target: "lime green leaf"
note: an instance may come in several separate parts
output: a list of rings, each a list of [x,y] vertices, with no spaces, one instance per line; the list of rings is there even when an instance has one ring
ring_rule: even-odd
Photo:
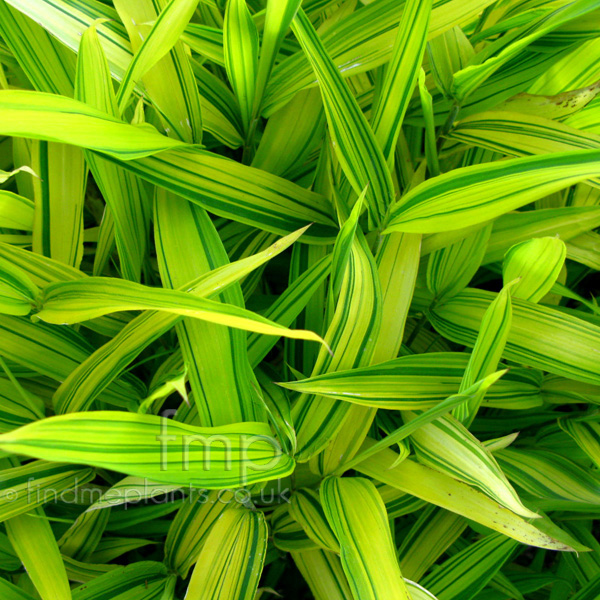
[[[470,41],[460,27],[457,26],[432,39],[427,45],[428,56],[430,60],[431,68],[431,73],[433,77],[437,88],[441,92],[447,97],[451,97],[451,89],[454,72],[455,73],[465,68],[474,55],[474,51]]]
[[[538,449],[529,449],[525,452],[517,449],[509,448],[496,453],[499,462],[509,478],[522,489],[534,496],[546,499],[554,498],[556,499],[587,503],[594,505],[599,502],[600,492],[600,479],[594,472],[589,472],[572,461],[554,452]]]
[[[573,438],[578,445],[590,458],[597,466],[600,465],[600,424],[592,420],[563,418],[558,421],[559,426],[568,434]]]
[[[462,424],[452,417],[445,416],[422,426],[410,435],[420,462],[452,477],[478,488],[501,505],[526,518],[537,518],[537,514],[524,506],[489,450],[484,447]],[[410,420],[415,417],[414,413],[405,413],[405,419]]]
[[[295,519],[302,526],[308,537],[325,550],[340,554],[340,546],[327,520],[317,493],[307,488],[296,490],[291,499],[291,503],[289,509],[291,517]]]
[[[161,135],[149,125],[137,126],[130,125],[106,113],[66,97],[20,90],[2,90],[0,94],[0,130],[4,134],[49,140],[84,147],[126,160],[138,158],[181,145],[182,143]]]
[[[325,514],[340,544],[342,566],[355,597],[366,598],[384,598],[409,599],[410,596],[401,574],[392,540],[385,506],[372,482],[363,478],[326,478],[322,484],[320,494]]]
[[[142,75],[136,74],[135,78],[141,76],[146,93],[153,105],[158,109],[165,132],[174,137],[190,143],[200,143],[202,139],[202,120],[199,91],[188,55],[182,43],[178,41],[177,30],[181,31],[195,2],[178,2],[176,6],[169,6],[167,1],[142,0],[135,3],[128,3],[117,0],[115,6],[127,30],[135,56],[131,62],[124,63],[130,70],[139,67],[140,61],[148,60],[152,66]],[[169,39],[157,30],[149,23],[154,23],[156,27],[168,28]],[[157,21],[167,18],[167,10],[173,11],[168,18],[169,22],[159,26]],[[125,44],[113,32],[114,40]],[[171,45],[170,52],[164,52]],[[138,65],[133,66],[136,60]]]
[[[467,236],[460,241],[435,251],[430,254],[427,266],[427,286],[437,300],[441,300],[446,296],[452,296],[467,286],[479,268],[484,256],[491,231],[491,225],[486,225],[476,232]]]
[[[246,349],[246,335],[244,331],[223,327],[217,324],[190,318],[186,318],[175,325],[189,377],[193,400],[197,407],[200,420],[204,425],[220,425],[247,420],[263,420],[264,416],[257,406],[254,389],[257,385],[251,370]],[[155,236],[160,274],[165,288],[182,288],[195,278],[229,262],[226,251],[210,218],[203,209],[167,192],[157,189],[155,197]],[[239,285],[235,284],[215,298],[225,307],[234,305],[241,310],[244,306],[243,296]],[[189,253],[194,258],[183,262],[181,257]],[[227,397],[229,402],[223,403],[223,397]],[[278,339],[269,337],[275,343]]]
[[[512,323],[512,314],[511,291],[515,287],[509,282],[501,291],[488,308],[482,320],[481,327],[461,383],[460,391],[464,391],[470,387],[477,381],[493,373],[497,368],[505,347]],[[454,410],[452,415],[468,427],[473,421],[485,394],[478,394]]]
[[[269,308],[265,311],[264,316],[284,326],[290,325],[313,296],[316,291],[330,272],[332,259],[332,255],[326,255],[294,281],[288,287]],[[258,365],[274,345],[277,340],[252,332],[248,337],[248,353],[250,361],[253,366]]]
[[[8,191],[0,190],[0,227],[14,229],[29,231],[33,231],[34,215],[34,203],[28,199]]]
[[[38,508],[30,513],[14,517],[6,522],[7,533],[12,545],[23,564],[42,600],[71,600],[71,593],[65,569],[55,537],[42,509]]]
[[[281,386],[304,394],[314,394],[379,408],[405,410],[418,410],[430,408],[454,394],[458,392],[463,375],[469,361],[469,354],[432,352],[427,354],[409,355],[369,367],[363,367],[319,375],[306,379],[293,382],[280,382]],[[508,401],[512,395],[522,397],[532,395],[539,396],[539,387],[532,382],[521,382],[517,375],[512,379],[513,372],[510,372],[487,393],[497,402]]]
[[[272,516],[271,521],[273,532],[273,537],[274,545],[282,551],[291,552],[311,550],[315,550],[319,548],[318,544],[309,538],[301,525],[294,519],[290,516],[288,505],[282,505],[275,510]]]
[[[6,600],[35,600],[33,596],[5,579],[0,579],[0,591],[5,599]]]
[[[356,467],[361,473],[458,514],[499,532],[525,544],[557,550],[570,550],[569,546],[551,537],[509,510],[503,507],[480,492],[442,473],[408,459],[405,460],[393,468],[389,468],[396,462],[396,454],[387,449],[371,457]]]
[[[245,0],[228,0],[224,20],[224,32],[223,45],[227,74],[239,103],[244,131],[248,132],[252,118],[255,98],[258,63],[258,33],[247,6]]]
[[[316,600],[352,600],[353,596],[339,559],[335,554],[318,549],[313,550],[291,551],[291,555],[298,569],[309,586]]]
[[[109,519],[110,514],[110,510],[95,510],[93,511],[86,511],[79,515],[75,521],[64,533],[58,541],[62,555],[80,561],[89,561],[92,554],[96,549],[103,535]]]
[[[600,328],[577,317],[548,307],[537,305],[514,298],[512,302],[513,313],[512,324],[503,355],[511,360],[580,381],[596,384],[600,383],[600,372],[595,350],[600,339]],[[447,338],[473,347],[484,314],[495,295],[489,292],[469,288],[444,304],[433,309],[430,314],[431,322],[438,331],[442,331]]]
[[[191,495],[177,512],[170,526],[165,543],[165,561],[168,566],[180,574],[182,578],[186,578],[190,569],[197,562],[199,554],[206,543],[209,533],[214,525],[221,517],[225,511],[239,508],[243,506],[237,502],[230,491],[202,491],[195,495]]]
[[[592,133],[581,131],[562,123],[527,114],[507,112],[490,111],[480,113],[466,118],[456,125],[447,136],[451,139],[513,156],[522,156],[590,149],[597,149],[600,145],[600,136]]]
[[[147,240],[148,230],[147,217],[144,205],[144,192],[138,179],[123,169],[86,150],[84,154],[95,180],[102,192],[114,224],[114,234],[124,278],[139,281]],[[92,26],[82,36],[78,57],[75,95],[77,99],[114,117],[119,115],[107,61],[100,44],[96,26]]]
[[[83,337],[73,330],[46,325],[41,323],[35,324],[26,319],[1,315],[0,320],[0,328],[2,332],[0,339],[0,354],[7,356],[19,364],[56,381],[64,381],[84,361],[92,355],[93,349]],[[131,407],[142,394],[143,386],[137,378],[127,375],[123,380],[112,385],[105,391],[104,399],[119,406]]]
[[[121,310],[153,310],[164,311],[177,315],[197,318],[214,323],[243,329],[269,335],[282,335],[299,339],[323,341],[318,335],[312,332],[289,329],[242,308],[227,304],[220,303],[180,291],[146,287],[136,283],[118,279],[89,277],[81,280],[52,284],[44,290],[42,301],[42,309],[35,317],[53,324],[76,323]]]
[[[192,16],[199,0],[170,0],[161,12],[141,45],[135,54],[124,75],[117,96],[117,103],[121,114],[127,105],[135,85],[161,58],[167,54],[178,40]]]
[[[598,7],[592,0],[576,0],[546,13],[531,23],[519,29],[514,33],[507,37],[508,41],[504,41],[502,37],[495,43],[491,44],[474,57],[471,64],[461,71],[455,74],[452,89],[453,94],[458,100],[462,101],[495,72],[498,68],[517,55],[538,39],[571,20],[583,16]]]
[[[104,574],[119,568],[119,565],[94,564],[78,561],[62,554],[62,560],[63,560],[69,581],[79,583],[86,583]]]
[[[600,222],[600,207],[590,206],[570,206],[566,207],[542,209],[533,211],[515,212],[504,215],[495,221],[483,264],[487,264],[491,262],[501,261],[507,250],[513,245],[533,238],[558,235],[562,240],[566,241],[583,233],[599,226]]]
[[[500,534],[493,533],[470,545],[447,560],[434,572],[422,579],[422,583],[442,600],[450,600],[454,598],[472,598],[481,590],[482,590],[507,561],[513,553],[517,545],[515,541]]]
[[[5,451],[53,460],[81,462],[157,481],[217,489],[286,476],[293,468],[293,460],[282,454],[278,443],[271,437],[269,428],[263,424],[251,422],[214,428],[198,428],[155,416],[121,412],[98,411],[90,413],[79,413],[48,418],[31,424],[0,436],[0,447]]]
[[[22,172],[28,173],[36,178],[37,176],[35,173],[30,167],[26,166],[22,166],[10,172],[0,170],[0,184],[2,184],[15,175]]]
[[[301,4],[301,0],[267,0],[266,11],[256,83],[256,90],[255,113],[259,115],[261,108],[263,95],[279,50],[288,28]]]
[[[177,321],[179,317],[169,313],[148,312],[135,318],[108,342],[99,348],[84,362],[62,379],[63,383],[57,390],[54,396],[54,405],[58,414],[80,410],[89,405],[147,345],[171,328]],[[231,264],[220,267],[202,276],[185,286],[190,292],[200,296],[208,296],[222,291],[290,246],[303,234],[303,229],[276,242],[264,251]]]
[[[262,512],[245,510],[231,510],[223,513],[221,517],[215,524],[208,535],[205,545],[199,556],[197,566],[194,570],[186,594],[188,598],[199,597],[208,599],[233,598],[241,600],[252,600],[255,596],[265,557],[267,542],[267,525]]]
[[[382,321],[372,359],[372,363],[376,364],[388,359],[396,357],[399,353],[404,335],[405,326],[416,281],[420,258],[421,242],[421,236],[413,234],[402,234],[395,233],[384,237],[376,259],[382,294]]]
[[[51,257],[70,266],[79,267],[83,254],[83,214],[85,190],[87,179],[87,169],[84,162],[83,152],[78,148],[66,145],[42,141],[32,144],[32,164],[41,177],[33,181],[34,201],[36,206],[33,233],[33,248],[35,252]]]
[[[339,298],[330,324],[324,337],[332,347],[333,355],[329,355],[324,347],[319,353],[312,375],[316,375],[364,365],[370,360],[375,339],[380,327],[380,316],[378,308],[382,299],[374,260],[361,232],[357,231],[353,241],[349,258],[345,266]],[[307,460],[325,448],[330,442],[332,436],[339,432],[346,421],[346,433],[353,434],[357,427],[360,431],[357,436],[364,435],[374,414],[367,415],[364,409],[350,411],[348,404],[329,399],[325,400],[303,395],[295,403],[292,414],[298,437],[298,460]],[[334,463],[339,462],[347,452],[352,453],[359,449],[351,445],[332,454]],[[349,421],[353,411],[355,417]],[[351,421],[355,427],[349,426]]]
[[[372,113],[371,123],[376,138],[383,152],[384,157],[389,161],[397,142],[402,122],[414,89],[423,56],[432,3],[431,1],[407,0],[404,6],[389,66],[376,103]]]
[[[556,281],[564,263],[567,251],[564,242],[557,238],[546,237],[533,239],[519,244],[510,248],[504,258],[503,277],[505,284],[519,278],[518,283],[510,289],[513,297],[524,299],[535,303],[542,299],[550,290]]]
[[[160,598],[168,575],[167,569],[162,563],[146,561],[140,561],[127,566],[118,568],[101,575],[73,590],[73,600],[105,600],[129,596],[135,598]]]
[[[592,101],[600,91],[600,82],[596,82],[588,86],[578,89],[553,95],[542,95],[533,93],[520,93],[497,106],[496,110],[540,116],[549,119],[563,119],[579,111]]]
[[[38,461],[33,461],[25,465],[6,469],[0,473],[3,489],[0,498],[0,522],[31,511],[45,503],[56,501],[61,493],[86,483],[94,478],[94,470],[89,468],[78,468],[71,465]]]
[[[378,224],[394,198],[394,191],[389,170],[382,152],[366,119],[325,49],[322,42],[304,12],[300,8],[293,23],[293,29],[314,70],[320,85],[330,132],[336,153],[347,177],[358,195],[367,187],[367,202],[373,223]]]
[[[0,258],[0,312],[5,314],[22,315],[27,315],[30,311],[31,307],[36,303],[39,293],[39,289],[33,283],[25,272],[4,259]]]
[[[444,552],[451,546],[467,527],[467,521],[459,515],[437,507],[431,504],[423,510],[418,519],[410,529],[402,541],[399,550],[399,558],[402,571],[406,578],[421,580],[423,576]]]
[[[0,5],[0,26],[3,39],[14,54],[18,59],[20,65],[33,88],[40,91],[68,96],[72,96],[75,71],[75,54],[63,46],[44,30],[40,23],[43,20],[31,15],[26,16],[6,3]]]
[[[453,230],[484,222],[597,174],[600,151],[578,151],[547,156],[536,156],[465,167],[440,176],[421,184],[404,196],[392,209],[387,232],[402,231],[421,233],[430,233]]]

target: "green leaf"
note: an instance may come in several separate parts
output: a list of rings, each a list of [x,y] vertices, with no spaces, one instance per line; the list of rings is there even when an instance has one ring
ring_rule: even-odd
[[[318,549],[311,550],[292,551],[291,555],[298,569],[309,586],[316,600],[350,600],[354,597],[349,586],[339,559],[335,554]]]
[[[556,281],[564,264],[567,250],[563,241],[557,238],[546,237],[533,239],[519,244],[510,248],[504,258],[503,277],[505,283],[521,278],[516,285],[512,287],[511,294],[515,297],[535,303],[542,299],[550,290]]]
[[[529,114],[508,112],[491,111],[478,113],[459,122],[447,136],[451,139],[513,156],[525,156],[559,152],[565,152],[598,148],[600,144],[600,136],[579,130],[562,123]]]
[[[387,448],[356,466],[361,473],[465,517],[528,545],[558,550],[569,551],[571,547],[543,532],[514,513],[503,507],[480,492],[442,473],[408,459],[391,468],[396,461],[396,454]]]
[[[189,58],[183,43],[177,41],[179,35],[196,3],[188,1],[169,3],[165,0],[142,0],[133,4],[117,0],[115,6],[127,30],[135,55],[130,63],[127,58],[128,74],[134,69],[139,69],[142,62],[148,61],[151,67],[142,74],[141,70],[131,77],[142,79],[145,91],[158,111],[166,134],[190,143],[200,143],[202,139],[202,120],[199,90]],[[116,36],[115,40],[121,42],[122,47],[127,44]]]
[[[557,453],[544,450],[527,448],[526,452],[511,448],[498,451],[495,455],[509,478],[522,489],[534,496],[546,499],[556,499],[587,503],[593,505],[598,503],[600,494],[600,478],[594,473],[589,472],[572,461]]]
[[[495,43],[489,45],[472,59],[472,64],[455,74],[451,93],[461,102],[498,69],[502,65],[512,58],[518,55],[525,48],[543,36],[571,20],[585,15],[596,8],[594,1],[582,0],[576,0],[545,13],[540,18],[533,20],[532,25],[526,25],[507,37],[508,41],[505,41],[501,38]]]
[[[319,82],[331,137],[338,158],[346,176],[358,195],[367,187],[367,202],[373,224],[378,224],[394,198],[394,191],[389,170],[383,154],[367,121],[324,47],[322,42],[304,12],[300,8],[292,25],[295,34],[312,66]]]
[[[481,327],[461,383],[460,391],[464,391],[470,387],[477,381],[495,372],[505,348],[512,324],[512,314],[511,291],[515,288],[510,279],[508,284],[504,287],[488,308],[482,320]],[[483,399],[483,393],[458,406],[452,414],[467,427],[471,425]]]
[[[420,233],[430,233],[448,231],[482,223],[578,182],[594,176],[597,172],[600,153],[594,150],[522,158],[460,168],[425,182],[412,190],[392,207],[390,220],[386,232],[401,231]]]
[[[327,520],[317,493],[307,488],[296,490],[291,499],[291,503],[289,509],[291,517],[297,521],[302,527],[310,539],[325,550],[340,554],[340,546],[338,541]]]
[[[91,277],[74,281],[52,284],[44,290],[42,300],[42,310],[36,314],[36,318],[55,324],[76,323],[117,311],[132,310],[150,310],[165,311],[175,315],[193,317],[214,323],[270,335],[282,335],[295,338],[324,342],[316,333],[304,331],[291,330],[256,314],[236,306],[217,302],[176,290],[149,288],[136,283],[118,279]]]
[[[376,104],[372,111],[371,126],[385,158],[389,161],[393,153],[400,131],[403,119],[416,84],[419,70],[423,57],[432,4],[432,1],[407,0],[403,9],[391,58]]]
[[[293,382],[282,382],[277,385],[302,393],[314,394],[379,408],[405,410],[419,410],[433,407],[449,396],[458,392],[469,358],[469,354],[432,352],[425,354],[402,356],[396,359],[372,366],[353,369],[324,374]],[[517,373],[510,372],[495,384],[488,393],[496,401],[508,400],[513,394],[520,397],[539,394],[539,388],[532,382],[521,381]]]
[[[72,600],[71,592],[65,569],[55,537],[42,509],[38,508],[28,514],[23,514],[12,518],[6,522],[7,533],[12,545],[23,564],[42,600]]]
[[[227,597],[242,600],[252,600],[255,596],[265,557],[267,542],[267,525],[261,512],[245,510],[231,510],[225,512],[211,530],[198,560],[197,566],[194,570],[185,596],[212,599]]]
[[[331,347],[334,355],[327,353],[325,347],[320,351],[312,373],[313,376],[368,364],[380,324],[379,306],[382,299],[374,261],[361,232],[357,232],[352,244],[350,255],[345,265],[339,297],[330,323],[324,338]],[[374,414],[367,415],[363,409],[351,411],[348,404],[328,399],[316,399],[309,396],[301,396],[292,408],[292,416],[297,431],[298,447],[297,457],[299,461],[307,460],[325,448],[330,442],[333,435],[340,431],[345,421],[348,426],[344,432],[358,435],[354,442],[360,444],[366,433],[368,425]],[[348,453],[353,454],[358,448],[351,444],[335,452],[331,467],[337,468],[339,462]],[[351,421],[355,427],[349,426]]]
[[[58,414],[84,409],[97,397],[146,346],[170,329],[180,317],[167,313],[148,312],[135,318],[108,342],[96,350],[89,358],[62,380],[63,384],[58,388],[54,396],[54,404]],[[195,282],[189,282],[184,288],[199,296],[207,296],[220,292],[286,249],[303,234],[302,230],[277,241],[264,251],[229,265],[225,265],[199,277]]]
[[[400,565],[404,576],[408,578],[421,580],[423,576],[437,560],[460,536],[467,526],[466,520],[455,513],[431,505],[422,510],[417,520],[402,541],[399,550]]]
[[[563,418],[565,419],[559,419],[558,424],[565,432],[573,438],[578,445],[590,458],[596,465],[600,465],[600,425],[592,420]]]
[[[66,97],[21,90],[1,90],[0,95],[0,131],[5,135],[21,136],[70,144],[95,150],[123,160],[131,160],[182,145],[179,141],[162,136],[152,127],[147,125],[139,126],[130,125],[106,113]]]
[[[117,103],[121,114],[126,108],[135,85],[161,58],[167,54],[178,40],[192,16],[199,0],[170,0],[158,16],[150,31],[137,51],[123,76],[117,97]]]
[[[43,461],[33,461],[27,464],[3,470],[0,474],[3,488],[0,498],[0,522],[32,511],[43,504],[57,500],[64,491],[71,490],[92,480],[95,474],[93,469]]]
[[[96,182],[101,190],[114,224],[114,234],[124,278],[139,281],[146,248],[148,231],[147,217],[144,205],[145,195],[139,179],[118,166],[103,159],[99,156],[86,150],[84,155]],[[75,95],[77,99],[114,117],[119,116],[116,100],[107,62],[99,38],[96,26],[91,26],[82,36],[78,57]]]
[[[255,113],[260,114],[264,92],[279,50],[288,29],[301,4],[301,0],[267,0],[265,22],[263,31],[256,83],[256,90]]]
[[[34,215],[34,203],[28,199],[8,191],[0,190],[0,227],[14,229],[29,231],[33,231]]]
[[[457,420],[447,415],[430,423],[425,424],[410,435],[415,448],[417,458],[421,463],[477,488],[501,505],[526,518],[538,518],[537,514],[524,506],[490,451],[484,446]],[[406,413],[404,418],[409,421],[415,417],[414,413]]]
[[[160,598],[168,575],[167,569],[162,563],[146,561],[139,561],[130,565],[118,568],[101,575],[73,590],[73,600],[108,600],[120,597],[145,598]]]
[[[400,571],[389,527],[388,518],[383,502],[372,482],[363,478],[328,478],[323,481],[320,493],[324,512],[339,542],[341,550],[341,562],[354,596],[362,598],[386,598],[409,599],[410,597]]]
[[[208,539],[208,535],[215,523],[219,521],[224,512],[241,507],[232,496],[232,492],[212,491],[202,491],[196,495],[191,495],[177,512],[170,526],[165,543],[165,561],[168,566],[178,572],[182,578],[187,578],[188,572],[198,560],[198,556]]]
[[[376,364],[388,359],[396,357],[399,353],[404,335],[404,331],[416,282],[420,258],[421,244],[421,236],[412,234],[399,234],[395,233],[384,237],[378,253],[376,259],[382,295],[382,322],[373,354],[372,363]]]
[[[158,481],[215,489],[264,481],[289,474],[293,468],[293,460],[282,453],[278,443],[271,437],[269,428],[263,424],[251,422],[214,428],[199,428],[152,415],[105,411],[96,411],[89,413],[77,413],[44,419],[0,436],[0,448],[8,452],[22,454],[50,460],[84,463]]]
[[[447,560],[434,572],[423,579],[423,584],[435,594],[441,600],[450,600],[454,598],[471,598],[481,591],[508,560],[514,552],[517,545],[515,541],[500,534],[493,533],[470,545]]]
[[[455,243],[431,253],[427,264],[427,287],[437,300],[441,300],[445,297],[454,295],[466,287],[479,268],[486,250],[492,227],[487,225],[470,235]]]
[[[225,65],[229,80],[236,95],[240,108],[243,127],[245,132],[249,131],[254,107],[258,66],[258,33],[247,6],[245,0],[228,0],[224,20],[224,28],[223,47],[225,59]]]
[[[221,425],[248,420],[264,420],[261,411],[257,409],[252,374],[246,349],[246,334],[242,331],[223,327],[214,323],[191,318],[186,318],[175,324],[189,378],[191,389],[201,422],[206,425]],[[207,213],[201,208],[171,194],[157,190],[155,198],[155,235],[161,278],[166,288],[181,288],[200,275],[227,264],[229,260],[218,234]],[[242,310],[244,305],[241,287],[235,283],[216,298],[224,309],[233,305]],[[180,261],[185,252],[191,252],[194,260]],[[225,395],[229,399],[226,404],[222,400]]]
[[[595,355],[595,349],[600,338],[600,328],[577,317],[545,306],[541,306],[517,299],[513,299],[512,304],[513,312],[512,323],[503,355],[508,359],[580,381],[597,384],[600,380],[600,373]],[[435,307],[430,313],[431,323],[449,339],[473,347],[485,312],[495,296],[489,292],[469,288],[443,305]]]

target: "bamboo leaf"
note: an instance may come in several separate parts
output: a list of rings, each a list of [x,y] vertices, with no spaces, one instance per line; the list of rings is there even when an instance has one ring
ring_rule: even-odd
[[[234,510],[225,512],[211,530],[199,558],[198,568],[194,569],[186,594],[186,598],[203,597],[208,599],[226,597],[250,600],[254,598],[264,562],[267,542],[267,526],[262,513],[245,510]]]
[[[42,509],[37,507],[31,514],[23,514],[12,518],[6,522],[7,532],[12,545],[21,560],[42,600],[71,600],[71,593],[64,564],[61,558],[57,543],[49,523]]]
[[[176,315],[197,318],[214,323],[243,329],[269,335],[283,335],[300,339],[322,341],[318,335],[312,332],[291,330],[256,314],[236,306],[220,303],[175,290],[151,288],[123,280],[91,277],[75,281],[53,284],[45,288],[42,303],[43,309],[36,314],[36,318],[55,324],[76,323],[117,311],[130,310],[152,310],[165,311]]]
[[[389,528],[385,507],[372,482],[363,478],[329,478],[324,480],[320,493],[326,517],[340,543],[342,567],[347,577],[354,596],[362,598],[411,598],[401,575]]]
[[[456,513],[528,545],[567,551],[571,550],[569,546],[544,533],[523,519],[472,488],[445,475],[409,459],[404,460],[392,469],[390,468],[396,461],[394,452],[386,449],[356,466],[360,472],[370,477]]]
[[[563,266],[567,251],[565,244],[559,238],[536,238],[512,247],[505,256],[503,270],[503,278],[506,283],[520,277],[519,281],[511,290],[512,296],[536,303],[542,299],[550,290],[556,281]]]
[[[224,20],[224,30],[223,47],[227,74],[236,95],[240,108],[243,127],[245,132],[248,132],[253,114],[256,90],[256,82],[258,67],[258,33],[247,6],[245,0],[228,0]]]
[[[153,480],[215,489],[266,480],[287,475],[293,468],[293,460],[282,453],[278,444],[271,436],[267,426],[259,423],[248,423],[212,428],[198,428],[155,416],[121,412],[96,411],[91,413],[79,413],[54,417],[28,425],[0,436],[0,447],[6,451],[53,460],[85,463]]]
[[[367,201],[372,222],[378,224],[394,197],[394,191],[389,170],[382,152],[366,119],[325,49],[319,37],[301,8],[297,14],[293,24],[293,29],[314,70],[320,85],[330,132],[336,153],[347,177],[358,195],[368,186]]]
[[[390,220],[386,232],[401,231],[420,233],[430,233],[452,230],[482,223],[578,182],[594,176],[597,171],[598,151],[573,152],[537,157],[529,157],[467,167],[439,176],[416,187],[392,207]]]

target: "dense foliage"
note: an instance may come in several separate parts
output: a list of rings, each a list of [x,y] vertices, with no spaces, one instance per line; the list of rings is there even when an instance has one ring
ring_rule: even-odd
[[[7,600],[247,600],[275,598],[331,600],[597,600],[600,596],[600,546],[596,519],[600,513],[600,289],[600,39],[600,4],[595,0],[0,0],[0,599]]]

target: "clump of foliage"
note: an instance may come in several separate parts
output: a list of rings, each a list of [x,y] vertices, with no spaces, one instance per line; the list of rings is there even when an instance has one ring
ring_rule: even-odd
[[[246,600],[276,598],[331,600],[593,600],[600,597],[600,550],[595,522],[600,512],[600,312],[598,307],[600,200],[600,7],[592,0],[0,0],[0,597],[4,600]]]

